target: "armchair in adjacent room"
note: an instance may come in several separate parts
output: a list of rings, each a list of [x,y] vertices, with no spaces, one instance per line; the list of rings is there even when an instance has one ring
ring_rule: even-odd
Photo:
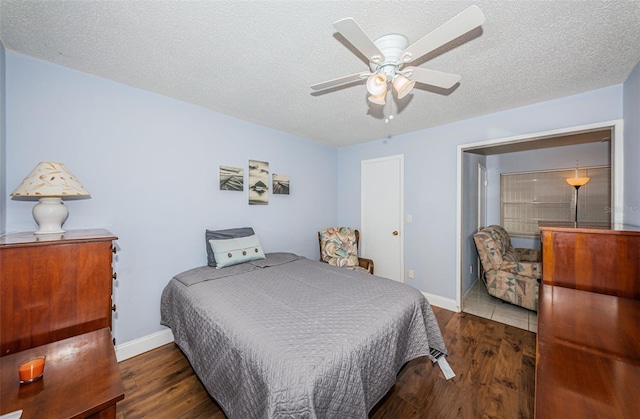
[[[359,231],[348,227],[325,228],[318,233],[320,252],[320,261],[328,263],[335,266],[356,270],[373,274],[374,270],[374,265],[373,260],[358,256]]]
[[[491,225],[474,234],[474,240],[484,272],[484,281],[489,294],[513,304],[521,306],[537,312],[539,282],[542,277],[541,252],[536,249],[513,248],[508,232],[502,227],[497,225]]]

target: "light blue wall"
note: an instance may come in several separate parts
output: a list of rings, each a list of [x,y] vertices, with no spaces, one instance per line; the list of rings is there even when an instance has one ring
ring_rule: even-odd
[[[6,229],[6,206],[7,202],[6,169],[6,129],[5,84],[5,47],[0,39],[0,235],[5,233]]]
[[[160,296],[163,288],[173,275],[190,268],[206,264],[204,229],[253,226],[260,237],[265,251],[290,251],[314,259],[318,257],[317,230],[336,223],[337,149],[228,117],[188,104],[19,54],[6,51],[7,149],[7,189],[14,188],[41,161],[59,161],[64,163],[91,193],[91,199],[66,201],[71,213],[64,229],[107,228],[119,237],[116,270],[118,274],[115,295],[118,311],[113,330],[119,344],[161,330],[159,311]],[[272,172],[291,175],[291,195],[270,195],[268,206],[249,206],[246,185],[244,192],[219,191],[219,165],[247,168],[249,159],[268,161]],[[7,203],[8,232],[36,230],[31,210],[35,203],[10,199]]]
[[[617,211],[622,210],[625,224],[640,226],[640,61],[635,67],[630,75],[624,84],[623,96],[624,98],[624,146],[624,206],[622,209],[616,208]]]
[[[413,224],[405,224],[405,268],[415,270],[415,279],[410,283],[422,291],[455,300],[456,296],[456,252],[457,170],[456,166],[458,145],[570,127],[622,118],[622,84],[611,87],[480,117],[345,148],[339,150],[339,170],[340,178],[339,201],[339,223],[358,227],[360,223],[360,200],[359,173],[361,160],[401,154],[405,154],[405,212],[414,216]],[[402,124],[402,113],[394,119],[393,123]],[[424,117],[429,119],[429,109],[424,109]],[[385,128],[381,122],[381,134]]]
[[[500,154],[487,157],[488,188],[487,192],[488,200],[487,216],[488,224],[500,224],[500,174],[505,173],[512,173],[569,168],[575,167],[578,162],[580,167],[595,166],[605,166],[611,164],[611,156],[610,149],[612,145],[608,142],[592,143],[535,150]],[[540,243],[538,239],[512,238],[512,243],[515,247],[540,248]]]

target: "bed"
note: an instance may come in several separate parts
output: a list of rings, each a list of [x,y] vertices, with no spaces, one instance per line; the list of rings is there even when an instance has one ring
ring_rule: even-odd
[[[177,344],[184,353],[207,390],[230,418],[320,418],[325,417],[366,418],[368,413],[395,383],[397,373],[407,361],[427,355],[434,360],[429,350],[447,353],[440,330],[430,305],[421,292],[407,285],[371,275],[336,267],[289,253],[269,253],[261,259],[237,264],[220,269],[209,266],[195,268],[173,277],[163,291],[161,303],[162,323],[171,328]]]

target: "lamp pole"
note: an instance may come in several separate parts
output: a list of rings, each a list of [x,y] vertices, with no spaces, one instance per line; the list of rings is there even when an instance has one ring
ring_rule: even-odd
[[[578,219],[578,199],[579,193],[578,195],[579,188],[583,185],[575,185],[576,194],[575,211],[575,223],[577,223]]]

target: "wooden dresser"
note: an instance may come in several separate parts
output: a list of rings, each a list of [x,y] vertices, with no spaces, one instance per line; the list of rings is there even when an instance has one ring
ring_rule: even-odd
[[[609,225],[582,223],[570,223],[548,223],[540,225],[542,245],[543,283],[628,298],[640,299],[640,227],[624,225]]]
[[[118,238],[108,231],[103,229],[69,231],[61,235],[37,236],[30,232],[5,235],[0,238],[0,356],[8,355],[13,353],[103,328],[112,328],[112,286],[114,275],[112,265],[112,254],[116,251],[112,242]]]
[[[640,300],[640,228],[632,226],[608,226],[571,224],[540,225],[542,241],[543,281],[540,288],[538,315],[538,330],[536,348],[535,416],[540,419],[558,417],[565,419],[581,418],[635,418],[640,410]]]

